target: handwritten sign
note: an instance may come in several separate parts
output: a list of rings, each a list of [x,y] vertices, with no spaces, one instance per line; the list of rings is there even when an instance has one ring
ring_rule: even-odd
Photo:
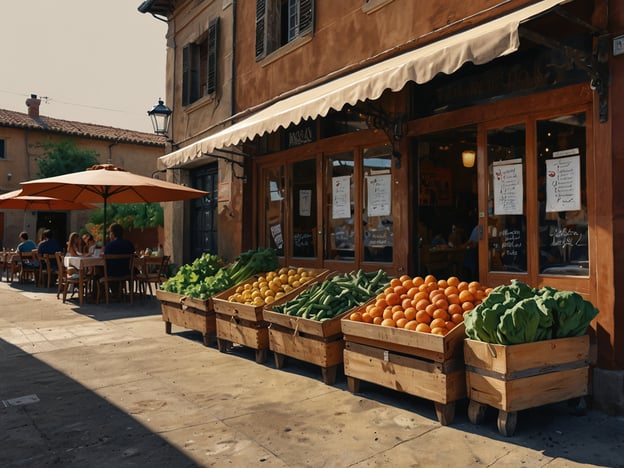
[[[580,155],[556,159],[546,160],[546,212],[574,211],[581,209],[581,198],[580,194],[581,190],[580,175]]]
[[[283,238],[280,224],[278,224],[270,226],[270,231],[273,238],[275,244],[278,249],[281,249],[283,246]]]
[[[391,175],[385,175],[367,176],[367,211],[369,217],[376,216],[389,216],[391,213]]]
[[[520,255],[523,244],[522,239],[522,235],[520,230],[513,230],[505,229],[501,231],[502,246],[501,246],[506,256],[512,257],[516,257]]]
[[[332,219],[346,219],[351,218],[351,201],[350,197],[351,185],[350,186],[351,176],[332,177]]]
[[[293,237],[294,244],[295,248],[300,248],[298,249],[306,248],[311,246],[313,242],[313,237],[311,233],[307,232],[301,233],[295,233]]]
[[[510,164],[504,163],[494,163],[493,172],[494,210],[494,215],[518,215],[523,214],[523,178],[522,163],[516,163]]]
[[[572,229],[566,228],[558,229],[553,231],[550,235],[552,239],[551,246],[562,247],[580,245],[583,238],[582,234]]]

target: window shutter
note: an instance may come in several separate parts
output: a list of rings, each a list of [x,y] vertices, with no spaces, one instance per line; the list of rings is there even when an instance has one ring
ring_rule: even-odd
[[[256,0],[256,33],[255,56],[257,60],[266,56],[267,52],[267,21],[266,0]]]
[[[190,96],[189,94],[190,103],[194,102],[200,98],[200,74],[201,52],[199,44],[191,44],[189,45],[191,57],[190,64]]]
[[[190,85],[191,87],[190,78],[191,58],[190,45],[186,45],[183,49],[182,66],[182,105],[185,106],[190,103]]]
[[[210,23],[208,31],[207,72],[207,87],[206,91],[208,95],[216,93],[217,81],[218,49],[219,27],[219,19],[218,17]]]
[[[314,21],[314,0],[299,0],[299,30],[298,35],[303,35],[313,31]]]

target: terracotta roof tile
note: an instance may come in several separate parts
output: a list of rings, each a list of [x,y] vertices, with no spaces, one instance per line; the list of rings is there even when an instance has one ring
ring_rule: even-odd
[[[7,127],[29,129],[44,131],[61,134],[84,137],[95,139],[108,140],[124,143],[130,143],[157,146],[165,146],[166,140],[163,136],[149,133],[135,131],[100,125],[73,121],[64,120],[41,116],[37,118],[32,118],[28,114],[4,109],[0,109],[0,127]]]

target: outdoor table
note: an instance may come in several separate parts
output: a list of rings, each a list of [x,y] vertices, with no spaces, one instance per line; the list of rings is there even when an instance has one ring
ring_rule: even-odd
[[[65,268],[73,268],[78,270],[79,278],[79,301],[81,306],[83,302],[84,282],[86,277],[86,269],[104,265],[104,258],[101,256],[73,256],[65,255],[63,262]]]

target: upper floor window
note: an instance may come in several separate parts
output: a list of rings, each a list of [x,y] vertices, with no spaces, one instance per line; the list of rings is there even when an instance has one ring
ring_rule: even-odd
[[[272,52],[299,37],[312,32],[314,15],[314,0],[256,0],[256,59],[261,59]]]
[[[0,140],[0,159],[4,159],[6,158],[5,147],[5,140],[1,139]]]
[[[188,44],[183,48],[183,80],[182,105],[188,105],[207,95],[211,95],[216,92],[217,82],[217,60],[219,29],[219,17],[210,22],[207,33],[200,39],[196,42]]]

